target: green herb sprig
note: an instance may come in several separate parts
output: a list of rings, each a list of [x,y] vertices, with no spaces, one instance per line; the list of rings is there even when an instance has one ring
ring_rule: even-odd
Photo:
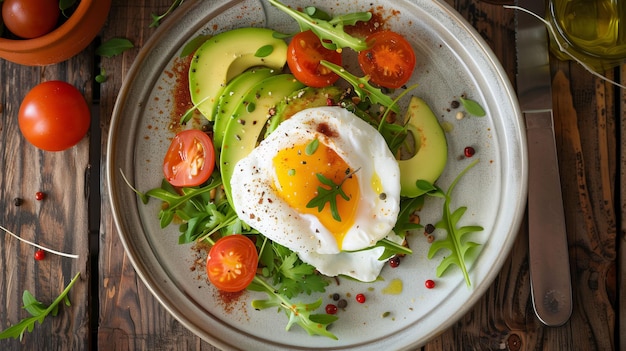
[[[24,335],[27,331],[31,333],[34,328],[37,321],[41,325],[47,316],[56,316],[58,313],[59,304],[63,301],[67,307],[71,305],[67,295],[72,286],[76,283],[80,275],[80,271],[74,277],[58,297],[48,306],[46,306],[40,302],[26,289],[23,293],[23,308],[28,311],[31,316],[23,319],[18,323],[6,329],[0,333],[0,339],[14,338],[22,340]]]
[[[453,211],[450,210],[450,203],[452,199],[452,192],[462,176],[478,163],[477,159],[464,169],[454,180],[446,192],[440,188],[425,181],[418,181],[417,186],[425,190],[426,195],[444,198],[442,219],[435,224],[435,228],[444,230],[449,234],[443,239],[434,241],[431,245],[427,257],[431,260],[440,250],[447,249],[449,253],[438,266],[436,272],[437,277],[441,277],[451,265],[456,265],[461,269],[467,286],[470,287],[471,283],[465,259],[468,253],[480,245],[475,242],[469,241],[464,238],[467,234],[474,232],[482,231],[484,227],[474,225],[458,227],[458,223],[466,211],[468,207],[460,207]]]
[[[353,25],[360,21],[369,21],[373,15],[369,12],[358,12],[334,17],[326,20],[329,16],[323,12],[311,7],[306,8],[306,13],[295,10],[287,6],[276,0],[269,0],[269,3],[290,16],[298,22],[301,31],[311,30],[319,37],[323,46],[330,50],[335,50],[348,47],[356,51],[366,50],[368,46],[364,39],[354,37],[348,34],[344,30],[344,25]]]
[[[330,188],[326,188],[320,185],[317,189],[317,195],[307,203],[306,208],[313,208],[317,207],[319,212],[323,210],[327,203],[330,205],[331,212],[333,219],[339,222],[342,220],[338,212],[337,197],[338,196],[349,202],[350,198],[345,193],[342,188],[344,182],[360,169],[360,168],[346,174],[339,184],[336,184],[333,180],[329,179],[320,173],[316,173],[317,179],[323,184]]]

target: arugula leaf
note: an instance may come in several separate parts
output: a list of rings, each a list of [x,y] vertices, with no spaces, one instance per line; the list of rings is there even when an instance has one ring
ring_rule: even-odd
[[[448,234],[445,239],[438,240],[432,243],[427,256],[430,260],[436,253],[443,249],[449,250],[450,254],[438,265],[436,273],[438,277],[442,276],[445,271],[452,265],[457,265],[461,270],[464,276],[467,286],[470,288],[471,284],[465,261],[465,257],[468,252],[480,245],[474,242],[464,240],[464,236],[470,233],[484,230],[481,226],[469,226],[457,227],[460,220],[467,208],[461,207],[452,212],[450,210],[451,194],[461,177],[470,169],[477,164],[478,159],[466,167],[454,180],[444,195],[443,216],[441,220],[435,224],[435,228],[446,230]],[[433,194],[440,195],[444,191],[436,190],[427,194]]]
[[[397,105],[391,97],[383,93],[381,89],[376,88],[369,83],[369,76],[357,77],[353,75],[340,66],[325,60],[321,60],[320,64],[338,75],[352,85],[355,92],[359,98],[363,100],[368,99],[375,104],[379,104],[399,114],[399,109]]]
[[[321,11],[319,12],[314,8],[309,7],[305,9],[306,13],[295,10],[283,4],[277,0],[268,0],[271,4],[290,16],[298,22],[301,31],[311,30],[319,37],[323,46],[330,50],[335,50],[347,47],[351,48],[356,51],[361,51],[368,48],[367,44],[364,39],[354,37],[346,33],[343,29],[344,25],[353,25],[360,21],[369,21],[373,15],[369,12],[360,12],[339,16],[326,20],[329,16]]]
[[[112,38],[102,43],[99,47],[96,48],[95,53],[96,55],[109,58],[120,54],[127,50],[134,48],[134,44],[129,40],[125,38]]]
[[[70,302],[67,296],[68,292],[78,279],[80,275],[79,271],[57,298],[48,306],[46,306],[37,300],[29,291],[25,290],[23,294],[23,308],[27,310],[31,315],[31,317],[25,318],[18,323],[6,329],[0,333],[0,339],[14,338],[22,340],[25,332],[32,332],[36,322],[42,324],[47,315],[56,316],[58,312],[58,306],[62,301],[68,306],[70,306]]]
[[[341,196],[345,201],[349,201],[351,199],[345,193],[342,188],[343,183],[353,174],[358,170],[348,173],[339,184],[335,184],[332,180],[327,178],[320,173],[316,173],[316,176],[322,184],[329,186],[328,190],[322,186],[318,186],[317,191],[317,195],[307,203],[306,208],[313,208],[317,207],[319,212],[323,210],[326,204],[329,203],[333,219],[340,222],[341,220],[338,210],[337,200],[337,196]]]
[[[299,325],[310,335],[318,335],[327,337],[337,340],[336,336],[327,330],[328,326],[339,318],[328,314],[313,314],[312,312],[320,307],[323,301],[321,298],[312,303],[308,303],[294,302],[284,295],[279,293],[270,285],[264,280],[257,275],[248,287],[248,290],[261,292],[265,292],[268,296],[268,299],[262,300],[253,300],[251,304],[253,308],[259,310],[276,307],[282,309],[288,317],[288,322],[285,329],[288,330],[295,324]]]

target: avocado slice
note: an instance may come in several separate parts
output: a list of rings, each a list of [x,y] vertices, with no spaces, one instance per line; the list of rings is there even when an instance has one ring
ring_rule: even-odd
[[[271,117],[267,131],[267,135],[268,135],[277,128],[280,123],[294,115],[296,113],[305,109],[315,107],[328,106],[328,98],[336,102],[340,99],[343,94],[344,90],[334,86],[329,86],[321,88],[308,87],[298,90],[291,94],[288,98],[281,101],[277,106],[275,115]]]
[[[408,131],[412,134],[415,141],[415,146],[416,152],[411,158],[404,160],[399,160],[400,175],[401,195],[407,197],[414,197],[422,195],[422,191],[415,185],[418,180],[424,180],[433,183],[437,180],[444,170],[447,160],[447,144],[444,132],[438,120],[428,105],[423,99],[416,97],[412,97],[405,118],[407,122]]]
[[[274,38],[272,29],[248,27],[223,32],[212,37],[202,44],[195,53],[190,65],[189,74],[189,87],[192,102],[207,119],[212,121],[215,116],[215,109],[222,92],[229,81],[249,68],[257,66],[264,66],[278,70],[282,69],[286,62],[287,45],[284,40]],[[260,48],[272,48],[270,54],[257,56]]]
[[[268,68],[259,68],[246,71],[234,78],[228,84],[224,90],[218,101],[213,128],[214,144],[218,151],[221,149],[222,144],[225,131],[227,125],[232,116],[235,109],[240,101],[244,98],[246,94],[255,84],[272,75],[278,74],[279,71]]]
[[[248,155],[256,147],[272,111],[279,102],[296,90],[301,89],[304,85],[298,81],[290,74],[281,74],[266,78],[255,85],[238,104],[233,113],[232,117],[228,122],[225,131],[220,156],[220,171],[225,192],[230,200],[230,180],[237,162]]]

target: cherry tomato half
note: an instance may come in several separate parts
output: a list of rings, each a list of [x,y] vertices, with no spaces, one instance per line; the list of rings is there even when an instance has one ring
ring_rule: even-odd
[[[315,87],[323,87],[328,86],[336,82],[339,76],[320,64],[320,60],[325,60],[341,66],[342,60],[341,53],[334,50],[330,50],[324,47],[316,35],[312,31],[308,30],[295,35],[288,46],[287,62],[292,74],[300,81],[308,86]]]
[[[89,129],[91,116],[87,103],[81,92],[72,85],[62,81],[48,81],[39,84],[27,93],[21,104],[18,115],[19,127],[25,139],[38,148],[49,151],[61,151],[73,146],[83,138]]]
[[[235,292],[243,290],[251,283],[255,276],[258,263],[258,255],[255,244],[246,236],[239,234],[225,236],[218,239],[210,250],[207,260],[207,264],[206,268],[209,280],[214,286],[220,290],[228,292]]]
[[[383,87],[390,88],[398,88],[405,84],[410,78],[415,66],[415,55],[411,46],[405,38],[396,32],[388,31],[378,31],[367,37],[366,41],[369,48],[358,53],[358,60],[361,68],[366,75],[370,76],[371,81]]]
[[[199,130],[193,129],[189,129],[178,133],[173,139],[165,156],[163,164],[163,172],[168,182],[174,186],[180,187],[197,186],[205,182],[211,175],[213,171],[215,163],[215,153],[212,140],[207,134]]]
[[[57,22],[60,14],[59,4],[59,0],[4,0],[2,4],[2,18],[7,29],[17,36],[27,39],[35,38],[51,32],[57,26]]]

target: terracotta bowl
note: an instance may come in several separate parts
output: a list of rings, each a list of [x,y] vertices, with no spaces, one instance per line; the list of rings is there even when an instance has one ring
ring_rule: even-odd
[[[32,39],[10,39],[0,38],[0,58],[20,64],[34,66],[42,66],[61,62],[75,55],[87,47],[98,33],[106,21],[111,5],[111,0],[81,0],[73,14],[60,26],[48,34]]]

